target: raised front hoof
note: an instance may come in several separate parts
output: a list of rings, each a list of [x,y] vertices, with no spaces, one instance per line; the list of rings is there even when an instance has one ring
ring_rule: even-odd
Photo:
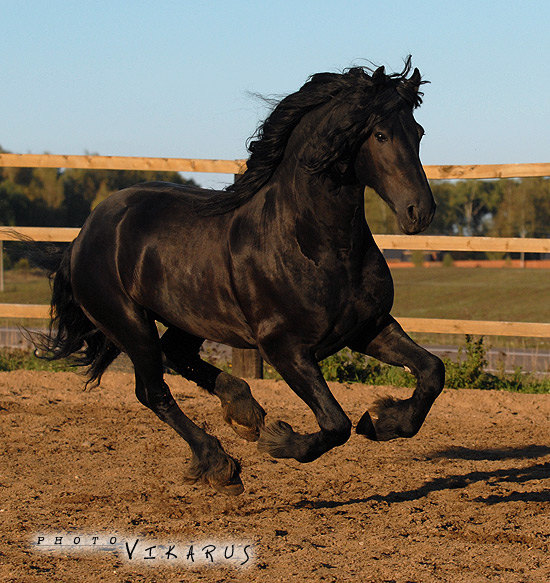
[[[183,477],[183,482],[187,484],[205,483],[209,485],[215,490],[226,495],[234,496],[241,494],[245,489],[240,477],[240,464],[234,459],[229,456],[220,456],[215,462],[208,464],[201,463],[197,458],[193,458],[190,464],[187,472]]]
[[[237,398],[229,402],[222,405],[223,412],[225,421],[229,424],[238,436],[250,442],[258,441],[261,431],[264,426],[265,411],[253,397],[249,398]]]
[[[380,399],[376,402],[373,409],[374,421],[368,411],[364,413],[359,422],[356,429],[356,433],[364,435],[369,439],[376,441],[386,441],[397,438],[409,438],[415,435],[418,431],[419,427],[415,426],[413,420],[414,412],[410,400],[398,400],[388,397]]]
[[[358,423],[356,429],[356,433],[361,435],[365,435],[369,439],[373,440],[377,440],[375,428],[369,413],[370,412],[366,411],[361,418]]]

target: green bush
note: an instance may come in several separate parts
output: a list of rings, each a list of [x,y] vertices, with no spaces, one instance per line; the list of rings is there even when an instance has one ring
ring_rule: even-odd
[[[487,364],[485,348],[482,337],[476,340],[467,334],[464,346],[460,347],[457,363],[448,359],[443,359],[446,367],[446,388],[456,389],[504,390],[518,392],[541,393],[550,393],[550,378],[540,378],[524,373],[519,368],[512,374],[504,374],[494,375],[483,370]],[[359,382],[366,384],[414,387],[416,383],[414,377],[403,369],[387,365],[363,355],[345,349],[320,362],[320,367],[326,380],[347,383]]]
[[[445,253],[443,257],[442,262],[443,267],[451,267],[454,265],[454,261],[452,256],[449,252]]]
[[[530,393],[550,393],[550,377],[538,378],[530,374],[523,373],[521,368],[517,368],[513,374],[500,373],[499,375],[492,374],[483,370],[487,364],[486,357],[486,350],[483,344],[483,336],[475,341],[470,335],[466,335],[466,342],[464,347],[460,347],[458,362],[453,362],[448,359],[444,359],[446,370],[446,388],[467,388],[487,390],[501,390]]]
[[[21,258],[13,265],[13,269],[20,271],[28,271],[30,268],[30,263],[28,259],[26,258]]]
[[[345,383],[352,383],[357,382],[366,384],[387,385],[414,386],[415,382],[414,377],[403,369],[387,365],[362,354],[353,352],[348,349],[345,349],[335,354],[320,362],[320,368],[326,380]]]
[[[33,353],[25,350],[4,348],[0,350],[0,371],[10,371],[23,369],[28,370],[50,371],[54,372],[75,371],[75,366],[69,364],[66,360],[53,361],[49,361],[37,358]]]
[[[446,370],[446,386],[449,388],[469,388],[480,389],[493,388],[493,383],[492,376],[483,370],[487,364],[485,347],[483,345],[483,336],[477,340],[466,334],[466,343],[464,347],[459,347],[458,354],[458,362],[451,361],[450,359],[444,359]]]

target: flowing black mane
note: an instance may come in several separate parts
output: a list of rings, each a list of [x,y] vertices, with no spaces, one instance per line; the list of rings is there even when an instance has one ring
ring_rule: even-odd
[[[422,94],[418,88],[423,82],[417,68],[409,78],[412,57],[408,56],[402,73],[386,74],[383,67],[374,70],[364,67],[353,67],[341,73],[320,73],[312,75],[300,90],[285,97],[277,104],[249,141],[248,148],[250,156],[247,162],[247,170],[234,181],[223,193],[198,201],[195,210],[202,215],[224,214],[244,204],[270,179],[282,159],[288,141],[292,132],[304,115],[332,100],[338,100],[338,106],[342,111],[337,123],[326,129],[324,149],[319,147],[316,158],[308,160],[306,170],[316,173],[325,171],[338,161],[346,157],[361,135],[366,137],[377,122],[403,107],[416,108],[422,103]]]

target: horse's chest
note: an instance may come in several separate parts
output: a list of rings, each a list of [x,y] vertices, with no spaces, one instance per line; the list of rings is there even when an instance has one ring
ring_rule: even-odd
[[[385,313],[389,313],[393,305],[394,291],[392,278],[386,263],[381,254],[376,254],[372,257],[367,257],[360,270],[350,269],[346,275],[346,285],[341,286],[345,297],[342,303],[344,319],[362,322],[378,318]]]
[[[314,321],[318,323],[320,335],[330,334],[330,329],[344,335],[347,330],[367,321],[376,320],[382,315],[390,312],[393,302],[393,284],[390,272],[383,258],[368,262],[359,269],[343,261],[337,268],[330,270],[308,270],[304,268],[298,278],[299,284],[294,286],[295,300],[301,303],[305,313],[315,315]]]

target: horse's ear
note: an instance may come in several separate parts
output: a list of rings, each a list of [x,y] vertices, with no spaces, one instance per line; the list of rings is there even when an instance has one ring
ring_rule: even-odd
[[[372,80],[374,84],[378,84],[384,82],[386,77],[385,72],[385,68],[386,67],[382,66],[375,70],[372,76]]]
[[[415,68],[412,75],[411,76],[408,81],[411,87],[412,86],[416,92],[418,92],[421,82],[421,75],[418,69],[419,68]]]

